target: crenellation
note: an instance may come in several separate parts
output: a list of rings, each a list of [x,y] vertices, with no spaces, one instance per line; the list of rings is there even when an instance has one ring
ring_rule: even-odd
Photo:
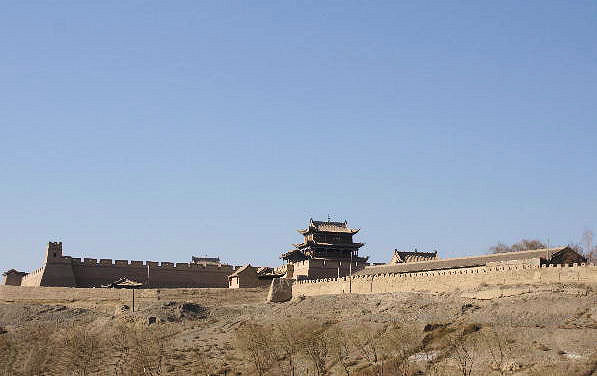
[[[84,258],[84,263],[89,264],[97,264],[98,260],[94,258]]]
[[[384,292],[417,291],[443,292],[458,288],[475,288],[484,283],[490,285],[511,285],[523,283],[533,284],[547,282],[574,282],[597,283],[597,268],[592,264],[575,263],[571,265],[561,264],[551,266],[543,265],[517,265],[510,268],[471,268],[453,273],[449,271],[443,271],[432,273],[404,273],[396,278],[388,274],[379,274],[364,276],[354,276],[352,282],[352,292],[349,285],[350,278],[342,279],[322,279],[301,281],[293,286],[293,295],[312,295],[339,294],[347,292],[366,294]],[[566,268],[572,273],[568,273],[561,268]]]
[[[111,259],[100,259],[99,263],[102,264],[109,265],[113,264],[113,260]]]

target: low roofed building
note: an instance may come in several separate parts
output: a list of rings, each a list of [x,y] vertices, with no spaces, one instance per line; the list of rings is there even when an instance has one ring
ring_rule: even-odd
[[[192,263],[197,264],[221,264],[220,258],[218,257],[200,257],[192,256]]]
[[[476,256],[441,259],[433,259],[425,261],[415,262],[407,262],[392,264],[368,266],[356,273],[356,275],[371,275],[389,273],[405,273],[452,269],[472,267],[489,266],[497,266],[511,264],[548,265],[549,264],[570,264],[587,262],[584,257],[569,247],[564,247],[550,248],[513,252],[509,252]]]
[[[2,274],[2,280],[1,285],[12,286],[20,286],[22,281],[23,277],[29,274],[25,272],[21,272],[14,269],[10,269]]]
[[[264,286],[270,284],[272,279],[281,277],[284,275],[282,274],[275,273],[274,269],[270,267],[254,267],[249,264],[240,267],[228,277],[229,281],[229,288],[250,288]]]
[[[389,264],[396,264],[414,262],[433,260],[437,259],[437,251],[427,252],[419,251],[416,249],[413,251],[400,251],[395,249]]]

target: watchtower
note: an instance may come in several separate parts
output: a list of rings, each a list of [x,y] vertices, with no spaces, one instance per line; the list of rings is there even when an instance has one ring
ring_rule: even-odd
[[[282,254],[281,258],[290,263],[313,259],[367,262],[367,257],[358,257],[358,251],[365,243],[353,242],[353,235],[357,234],[360,229],[353,229],[348,227],[347,221],[342,222],[322,221],[317,221],[310,219],[308,227],[304,230],[296,230],[305,237],[303,243],[292,244],[295,248]]]
[[[62,242],[49,242],[47,248],[44,263],[53,262],[58,261],[56,260],[61,260],[63,256],[62,252]]]

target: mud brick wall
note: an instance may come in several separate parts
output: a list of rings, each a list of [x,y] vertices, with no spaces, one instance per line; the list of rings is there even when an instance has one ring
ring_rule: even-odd
[[[448,270],[408,273],[391,273],[353,276],[352,280],[348,277],[301,281],[295,282],[292,287],[292,296],[302,295],[307,296],[348,293],[368,294],[415,291],[442,292],[473,289],[485,285],[507,285],[553,283],[578,283],[597,284],[597,267],[593,264],[569,265],[541,265],[522,264],[491,267],[485,267],[463,268]]]
[[[90,258],[78,259],[65,256],[66,257],[49,258],[44,266],[30,273],[23,278],[21,286],[79,287],[83,288],[100,287],[122,278],[126,278],[143,283],[145,288],[228,288],[228,276],[234,272],[234,268],[229,265],[197,264],[161,262],[150,262],[103,259],[98,260]]]
[[[312,259],[299,262],[293,263],[293,277],[299,279],[303,278],[308,279],[336,278],[340,272],[340,278],[350,274],[350,262],[333,260]],[[365,263],[352,262],[352,273],[359,271],[365,267]]]

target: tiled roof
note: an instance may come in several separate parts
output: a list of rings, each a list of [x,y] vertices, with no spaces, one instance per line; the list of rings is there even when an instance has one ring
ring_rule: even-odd
[[[308,233],[311,230],[327,232],[332,232],[349,233],[356,234],[360,229],[353,229],[349,228],[346,221],[342,222],[324,221],[316,221],[311,218],[309,225],[306,229],[297,231],[302,234]]]
[[[1,274],[4,276],[5,276],[9,274],[15,274],[24,275],[29,274],[25,272],[21,272],[14,269],[11,269]]]
[[[244,271],[250,268],[254,268],[249,264],[248,264],[239,268],[233,273],[230,275],[228,276],[230,277],[228,278],[237,276]]]

